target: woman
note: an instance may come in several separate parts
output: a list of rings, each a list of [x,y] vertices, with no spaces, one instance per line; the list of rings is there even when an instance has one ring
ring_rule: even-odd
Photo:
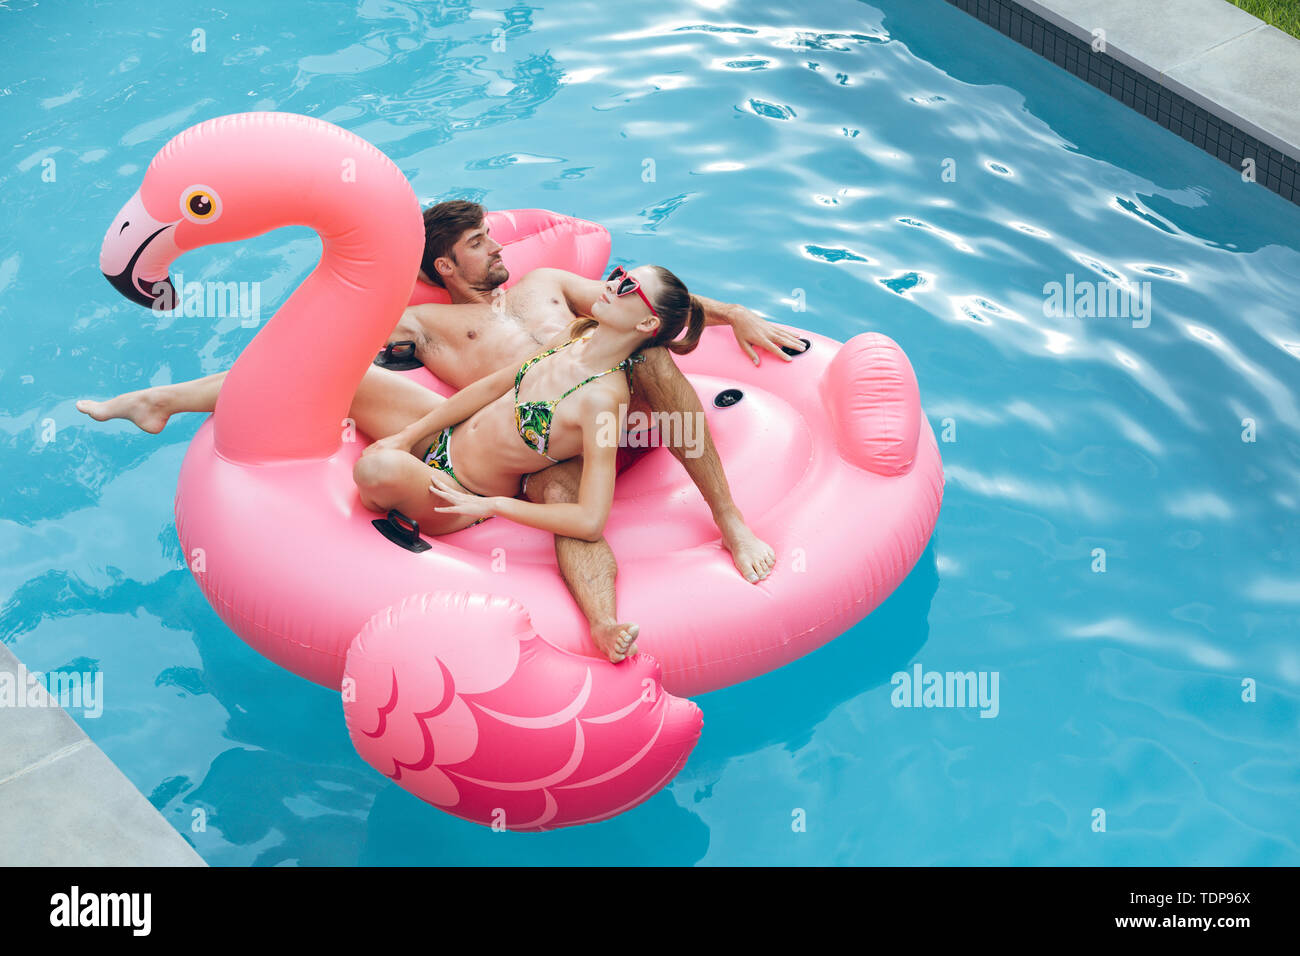
[[[415,519],[425,534],[450,534],[498,515],[560,536],[599,540],[612,505],[618,445],[631,392],[628,371],[640,350],[661,345],[680,355],[696,347],[705,321],[704,309],[674,274],[659,266],[641,266],[629,272],[617,268],[611,275],[605,292],[591,307],[592,316],[575,322],[566,337],[519,366],[505,368],[465,387],[399,432],[371,443],[353,469],[363,505],[381,513],[394,508]],[[536,503],[518,498],[528,475],[580,454],[583,464],[576,503]],[[628,655],[635,653],[634,632],[625,643]]]

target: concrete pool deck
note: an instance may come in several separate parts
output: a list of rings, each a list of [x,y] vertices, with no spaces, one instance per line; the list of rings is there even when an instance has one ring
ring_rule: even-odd
[[[1103,29],[1111,55],[1261,140],[1291,155],[1300,156],[1300,42],[1225,0],[1147,0],[1137,5],[1128,0],[1018,0],[1024,7],[1092,42],[1092,29]]]
[[[1300,41],[1223,0],[981,0],[947,1],[1071,72],[1240,171],[1248,168],[1255,181],[1294,203],[1300,200]]]
[[[36,706],[0,706],[0,866],[206,866],[201,857],[38,683]],[[19,693],[26,694],[28,671],[7,646],[0,644],[0,680],[12,680]]]

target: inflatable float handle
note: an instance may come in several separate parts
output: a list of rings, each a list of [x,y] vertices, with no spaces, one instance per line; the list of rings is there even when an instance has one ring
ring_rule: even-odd
[[[823,402],[830,412],[840,455],[846,462],[886,477],[902,475],[911,469],[916,453],[922,415],[917,380],[909,360],[901,348],[888,336],[874,332],[856,335],[843,345],[824,373],[821,383]]]

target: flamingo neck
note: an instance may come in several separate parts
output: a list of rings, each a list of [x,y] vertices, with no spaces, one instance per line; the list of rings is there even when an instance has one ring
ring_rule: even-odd
[[[356,183],[339,182],[335,156],[314,157],[274,222],[258,224],[255,233],[294,222],[313,226],[322,240],[323,254],[315,269],[242,352],[222,385],[214,415],[216,453],[234,462],[259,463],[332,457],[356,430],[347,419],[353,396],[375,355],[392,332],[408,302],[417,276],[424,236],[419,204],[407,180],[384,154],[347,133],[342,156],[359,156]],[[310,177],[311,167],[325,171]]]

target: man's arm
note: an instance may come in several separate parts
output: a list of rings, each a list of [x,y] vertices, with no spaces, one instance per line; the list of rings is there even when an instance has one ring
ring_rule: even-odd
[[[731,327],[739,345],[755,364],[759,365],[759,358],[754,347],[763,348],[785,361],[791,361],[792,357],[781,350],[785,347],[793,348],[798,353],[804,348],[801,338],[788,330],[770,322],[755,312],[741,305],[724,303],[699,295],[694,296],[704,308],[706,325],[726,324]]]
[[[428,303],[405,308],[401,317],[387,339],[389,343],[401,341],[414,341],[417,356],[422,356],[441,343],[436,332],[436,321],[437,311],[447,307],[437,303]]]
[[[705,313],[705,325],[709,326],[723,324],[732,325],[735,311],[741,309],[738,305],[725,303],[700,295],[694,296],[703,306]]]
[[[789,362],[791,357],[782,351],[783,345],[802,352],[802,341],[797,335],[768,321],[754,312],[740,305],[724,303],[701,295],[695,295],[704,308],[706,325],[727,325],[731,327],[739,345],[756,365],[760,363],[755,348],[762,348]],[[571,311],[576,315],[589,315],[592,304],[604,293],[605,284],[599,280],[591,280],[561,269],[538,269],[532,274],[543,273],[545,278],[555,281],[561,288]]]
[[[393,444],[400,447],[417,447],[432,442],[445,427],[462,423],[480,409],[509,391],[513,384],[515,370],[511,367],[506,367],[486,376],[459,390],[419,419],[403,428],[393,440]]]

